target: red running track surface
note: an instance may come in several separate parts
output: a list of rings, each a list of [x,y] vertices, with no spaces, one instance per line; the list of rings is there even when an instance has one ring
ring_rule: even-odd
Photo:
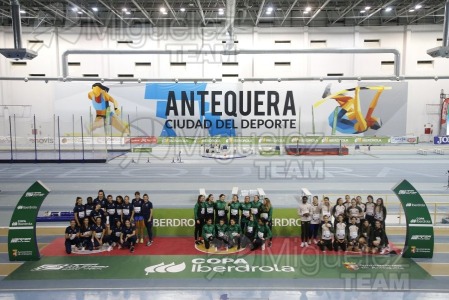
[[[105,251],[97,253],[92,253],[85,251],[86,254],[80,254],[74,253],[70,254],[66,254],[64,244],[64,237],[57,238],[52,242],[41,250],[41,256],[79,256],[83,255],[98,256],[110,256],[133,255],[201,255],[205,253],[196,249],[193,238],[189,237],[159,237],[154,239],[154,243],[150,246],[146,246],[146,239],[144,244],[137,244],[134,253],[130,253],[129,249],[118,249],[115,247],[111,252]],[[301,241],[298,237],[279,237],[273,239],[272,247],[268,247],[263,251],[259,249],[252,253],[259,255],[263,254],[270,255],[342,255],[346,254],[357,255],[357,252],[348,252],[338,251],[340,252],[331,251],[321,252],[315,244],[304,248],[300,247]],[[247,254],[251,251],[247,248],[238,253]],[[401,251],[397,249],[393,249],[398,253]],[[225,254],[232,254],[230,253],[222,253]]]

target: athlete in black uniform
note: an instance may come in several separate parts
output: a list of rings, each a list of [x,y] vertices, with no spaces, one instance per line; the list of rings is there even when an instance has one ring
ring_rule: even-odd
[[[115,200],[116,210],[116,215],[115,219],[113,223],[114,225],[116,222],[116,220],[120,220],[122,223],[123,225],[123,220],[122,216],[123,210],[123,198],[121,195],[117,195],[119,196],[116,196],[116,202]]]
[[[98,192],[98,196],[93,200],[94,208],[97,204],[101,204],[100,205],[102,209],[105,207],[106,201],[105,194],[103,190],[99,190]],[[104,209],[103,212],[105,212]]]
[[[136,234],[137,238],[136,243],[143,243],[144,241],[144,237],[145,223],[144,219],[141,213],[143,201],[140,197],[140,192],[136,191],[135,193],[135,197],[132,201],[133,208],[134,210],[133,219],[130,220],[135,223],[136,229]]]
[[[369,247],[370,243],[371,231],[371,227],[370,223],[368,219],[365,219],[361,227],[360,226],[359,246],[360,250],[367,253],[370,252],[370,248]]]
[[[99,216],[95,219],[96,223],[92,225],[91,229],[92,231],[93,241],[93,245],[96,250],[100,249],[100,248],[103,244],[105,241],[106,233],[106,229],[102,222],[102,220]],[[100,204],[97,204],[97,208],[98,206]]]
[[[123,228],[120,240],[123,247],[131,249],[130,250],[130,252],[134,252],[134,246],[136,243],[137,239],[136,234],[136,230],[134,226],[132,226],[130,220],[126,220],[125,222],[125,226]]]
[[[103,210],[102,211],[101,206],[98,202],[98,204],[96,204],[95,208],[90,214],[90,218],[92,225],[95,225],[97,221],[96,220],[98,217],[101,218],[101,223],[104,223],[105,221],[105,216]]]
[[[106,224],[114,224],[114,221],[116,217],[116,205],[114,201],[113,202],[113,197],[112,195],[108,195],[107,198],[107,200],[105,204],[105,208]]]
[[[76,222],[73,218],[70,222],[70,226],[67,227],[65,231],[65,246],[66,252],[67,254],[71,254],[72,250],[72,245],[76,246],[76,247],[80,248],[80,245],[79,234],[80,233],[79,228],[76,226]]]
[[[90,219],[86,217],[85,219],[84,217],[82,224],[80,228],[80,241],[82,248],[87,249],[91,251],[93,250],[92,237],[92,232],[90,223]]]
[[[144,220],[146,229],[147,229],[148,237],[147,246],[151,246],[153,242],[153,234],[152,230],[153,224],[153,205],[151,201],[149,201],[149,197],[148,194],[144,194],[143,196],[142,211],[142,216]]]
[[[84,206],[85,210],[85,217],[89,218],[89,224],[92,225],[92,220],[90,218],[91,212],[95,209],[95,205],[93,203],[93,198],[91,197],[87,197],[87,202]]]
[[[112,243],[112,247],[115,247],[117,244],[119,249],[121,248],[121,243],[120,238],[123,230],[123,226],[120,220],[116,220],[116,221],[112,227],[111,226],[111,230],[110,239]]]
[[[124,198],[124,202],[122,206],[122,224],[124,224],[126,220],[132,220],[134,215],[134,210],[132,204],[131,205],[129,196],[126,195]]]
[[[75,206],[73,210],[75,220],[77,227],[80,227],[83,219],[85,216],[85,207],[83,204],[82,198],[81,197],[77,197]]]
[[[388,242],[387,236],[380,220],[376,220],[375,225],[371,232],[370,243],[371,250],[373,254],[380,252],[380,254],[387,254],[389,251],[387,247],[388,245],[387,240]]]

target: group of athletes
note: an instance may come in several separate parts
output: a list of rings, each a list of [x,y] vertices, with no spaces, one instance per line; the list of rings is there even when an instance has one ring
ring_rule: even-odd
[[[325,196],[320,203],[318,196],[314,196],[310,204],[308,196],[302,197],[302,202],[298,208],[298,214],[301,220],[301,248],[315,244],[322,250],[368,252],[385,254],[390,251],[389,242],[385,230],[385,222],[387,211],[382,198],[378,198],[375,203],[371,195],[367,196],[367,202],[363,203],[361,197],[352,198],[347,194],[344,200],[338,197],[336,205],[331,205],[329,198]],[[133,252],[137,243],[151,246],[153,242],[153,205],[146,193],[141,199],[140,192],[135,192],[135,198],[131,200],[129,196],[123,197],[119,195],[114,200],[112,195],[105,196],[104,190],[99,190],[96,198],[89,197],[84,205],[82,197],[77,197],[74,209],[74,217],[65,231],[65,247],[68,254],[72,253],[72,247],[88,250],[98,249],[106,245],[110,251],[115,247],[128,249]],[[216,201],[213,194],[207,196],[199,195],[194,208],[194,217],[195,221],[194,236],[196,245],[203,244],[207,250],[213,245],[218,250],[229,249],[236,245],[237,249],[248,247],[252,250],[260,248],[264,250],[266,246],[272,247],[272,222],[273,210],[270,199],[265,197],[261,200],[259,195],[247,196],[240,202],[237,195],[233,195],[231,201],[226,202],[226,195],[221,194]],[[144,238],[147,231],[148,239]]]
[[[260,249],[265,250],[266,244],[271,248],[272,242],[272,219],[273,209],[269,198],[260,199],[259,195],[249,196],[244,196],[243,202],[239,201],[238,195],[233,195],[231,201],[226,202],[226,196],[222,193],[216,201],[214,195],[210,194],[206,197],[200,194],[194,207],[194,217],[195,221],[194,236],[196,245],[203,244],[207,250],[213,245],[216,251],[237,247],[237,249],[248,247],[252,250]]]
[[[84,205],[82,197],[77,197],[74,209],[73,208],[74,219],[70,221],[70,225],[65,229],[65,246],[67,255],[72,252],[72,246],[80,250],[90,250],[99,249],[106,245],[109,251],[117,246],[119,249],[126,248],[133,252],[137,243],[145,244],[145,229],[149,237],[146,241],[146,246],[151,246],[153,242],[153,236],[152,232],[153,222],[153,205],[146,193],[141,199],[140,192],[135,191],[135,198],[130,201],[130,196],[123,197],[119,195],[114,200],[112,195],[105,196],[104,190],[99,190],[97,198],[88,197],[87,201]]]
[[[346,194],[345,199],[338,198],[336,205],[331,205],[328,197],[324,197],[320,204],[318,197],[314,196],[311,204],[307,196],[302,196],[302,202],[299,206],[298,213],[301,219],[301,247],[307,247],[310,245],[316,244],[322,252],[336,250],[386,254],[390,252],[389,242],[385,230],[385,220],[387,215],[387,211],[382,198],[378,198],[375,203],[371,195],[367,196],[367,202],[363,204],[361,196],[353,198]],[[334,224],[330,221],[334,219]]]

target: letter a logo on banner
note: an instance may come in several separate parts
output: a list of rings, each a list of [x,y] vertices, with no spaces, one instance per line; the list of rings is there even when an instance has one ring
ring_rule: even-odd
[[[39,259],[40,255],[36,239],[36,220],[40,207],[50,190],[39,181],[36,181],[22,196],[16,206],[11,218],[8,234],[8,245],[9,261],[34,261]]]
[[[394,187],[393,190],[398,197],[402,205],[406,218],[407,225],[406,230],[406,239],[402,256],[408,258],[432,258],[434,249],[434,231],[431,217],[426,204],[418,192],[407,180],[404,180]]]

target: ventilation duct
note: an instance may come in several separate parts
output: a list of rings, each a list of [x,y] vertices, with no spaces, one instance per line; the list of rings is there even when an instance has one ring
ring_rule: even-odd
[[[0,53],[7,58],[11,59],[20,60],[26,60],[24,59],[31,60],[37,56],[37,52],[29,49],[23,48],[22,41],[21,21],[20,12],[20,5],[18,0],[10,0],[11,6],[11,14],[13,31],[14,41],[14,48],[6,48],[0,49]]]
[[[433,57],[440,57],[449,58],[449,0],[446,0],[445,6],[444,21],[443,43],[443,45],[439,47],[434,48],[427,50],[427,54]]]

